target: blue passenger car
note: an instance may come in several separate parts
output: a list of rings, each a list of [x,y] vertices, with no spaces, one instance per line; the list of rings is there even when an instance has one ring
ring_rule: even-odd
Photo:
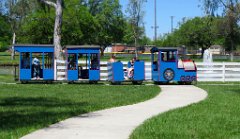
[[[94,83],[95,83],[100,80],[100,48],[99,46],[91,45],[79,45],[77,46],[66,46],[67,52],[67,80],[71,82],[76,81],[88,81]]]
[[[192,83],[190,82],[196,81],[197,71],[196,65],[195,65],[194,61],[190,60],[183,60],[179,59],[178,54],[178,49],[176,48],[157,48],[155,47],[151,49],[151,53],[152,71],[152,80],[155,82],[163,82],[167,83],[173,81],[175,81],[181,83]]]
[[[25,44],[16,44],[18,45],[14,45],[14,50],[17,52],[19,52],[20,59],[19,64],[19,80],[22,82],[26,82],[35,80],[39,80],[50,81],[54,80],[54,46],[52,45],[43,45]],[[37,62],[37,65],[35,65],[35,62]]]
[[[115,62],[109,62],[108,65],[108,81],[110,81],[112,83],[120,83],[126,81],[130,81],[134,84],[141,84],[145,79],[145,66],[144,61],[140,61],[138,60],[134,62],[134,63],[131,68],[130,62],[129,64],[128,62],[128,67],[129,68],[125,69],[123,63],[119,61]],[[132,73],[128,73],[130,72],[129,69],[132,68]]]

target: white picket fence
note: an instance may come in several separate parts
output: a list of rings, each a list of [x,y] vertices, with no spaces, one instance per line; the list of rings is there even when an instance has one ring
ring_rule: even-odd
[[[225,82],[229,82],[240,81],[240,63],[226,62],[215,62],[211,64],[200,63],[196,63],[197,67],[197,75],[198,81],[214,81],[219,82],[217,81]]]
[[[202,81],[207,82],[211,81],[222,82],[227,82],[240,81],[240,63],[226,62],[216,62],[209,64],[199,62],[196,63],[197,67],[197,80],[201,82]],[[100,79],[103,80],[107,80],[107,62],[103,61],[99,64],[101,64],[100,71]],[[62,65],[57,67],[58,70],[57,75],[57,80],[66,80],[66,77],[63,75],[66,75],[66,66],[62,66]],[[145,62],[145,79],[147,80],[151,80],[151,62]],[[125,68],[126,66],[127,68],[127,62],[125,61],[123,63]],[[59,61],[57,62],[63,64],[66,62],[64,61]],[[85,61],[78,61],[81,63],[85,63]]]

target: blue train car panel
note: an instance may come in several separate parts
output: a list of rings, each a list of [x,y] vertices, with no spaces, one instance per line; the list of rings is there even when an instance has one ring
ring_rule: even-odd
[[[116,62],[108,63],[108,80],[113,83],[117,82],[121,82],[124,81],[124,75],[123,66],[122,62],[118,62],[120,61]]]
[[[97,81],[100,80],[100,70],[90,70],[89,73],[89,80],[93,81]]]
[[[52,69],[43,69],[43,79],[46,80],[53,80],[54,78],[54,70]]]
[[[20,69],[19,73],[20,71],[19,75],[20,75],[19,79],[22,80],[31,80],[32,76],[32,74],[31,69]]]
[[[74,81],[78,80],[78,70],[68,70],[68,81]]]
[[[141,81],[145,80],[145,66],[144,61],[135,61],[134,64],[134,70],[133,77],[133,81]]]
[[[68,80],[71,81],[79,81],[83,80],[94,81],[99,81],[100,79],[100,48],[99,46],[87,45],[81,45],[79,46],[66,46],[67,50],[67,54],[68,60],[67,65],[68,69],[67,74],[68,72]]]
[[[182,60],[178,58],[178,50],[175,48],[165,48],[157,49],[159,48],[154,48],[151,50],[152,56],[152,80],[156,82],[168,82],[172,81],[183,82],[189,82],[196,81],[196,70],[197,72],[196,66],[194,62],[190,60]]]
[[[54,70],[53,65],[54,61],[53,57],[54,51],[54,46],[52,45],[43,45],[25,44],[16,44],[18,45],[14,45],[14,49],[17,53],[18,51],[20,56],[19,67],[19,80],[22,81],[41,80],[54,80]]]

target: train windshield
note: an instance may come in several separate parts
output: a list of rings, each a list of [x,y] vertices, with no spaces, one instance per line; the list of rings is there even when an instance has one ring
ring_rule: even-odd
[[[176,58],[177,54],[177,51],[162,51],[161,54],[161,61],[168,62],[175,62],[177,57]]]

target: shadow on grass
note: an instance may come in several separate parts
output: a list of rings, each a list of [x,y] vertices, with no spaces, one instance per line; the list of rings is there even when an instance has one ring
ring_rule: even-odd
[[[60,121],[65,118],[88,112],[85,109],[88,104],[84,102],[67,102],[67,100],[61,100],[54,98],[49,98],[37,97],[35,98],[31,97],[29,98],[13,97],[11,98],[2,99],[0,103],[0,109],[2,106],[3,110],[3,111],[0,112],[0,131],[11,131],[18,128],[45,127],[50,124],[52,124]],[[4,111],[5,107],[8,110]]]
[[[229,93],[239,94],[240,96],[240,88],[228,88],[226,92]]]

